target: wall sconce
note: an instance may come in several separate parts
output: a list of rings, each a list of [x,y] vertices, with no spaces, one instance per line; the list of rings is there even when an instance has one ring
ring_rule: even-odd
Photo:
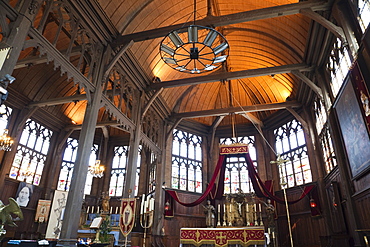
[[[164,210],[167,211],[171,210],[170,209],[170,203],[167,201],[165,204]]]
[[[310,199],[310,207],[312,208],[316,208],[317,205],[314,199]]]

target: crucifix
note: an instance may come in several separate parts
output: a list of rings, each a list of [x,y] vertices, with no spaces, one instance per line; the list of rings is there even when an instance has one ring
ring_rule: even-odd
[[[280,154],[277,154],[277,158],[276,161],[270,161],[271,164],[277,164],[280,172],[281,174],[281,180],[280,184],[283,190],[285,203],[287,215],[288,226],[290,239],[291,247],[293,247],[292,231],[291,226],[289,210],[286,192],[286,188],[287,182],[285,179],[285,177],[283,171],[283,165],[284,163],[289,161],[290,160],[285,160],[281,158]]]

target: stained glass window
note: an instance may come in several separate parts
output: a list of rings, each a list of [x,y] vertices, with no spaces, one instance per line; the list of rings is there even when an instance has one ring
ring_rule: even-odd
[[[154,192],[156,185],[156,174],[157,156],[153,153],[151,153],[149,169],[149,193]]]
[[[303,130],[301,125],[297,120],[293,120],[289,122],[274,130],[274,133],[276,141],[276,151],[281,157],[285,162],[279,166],[280,184],[283,187],[292,187],[300,185],[307,183],[312,182],[312,176],[309,162],[307,152],[307,148]]]
[[[171,184],[172,188],[189,191],[202,193],[202,151],[201,147],[202,141],[202,137],[179,130],[174,130],[173,135],[172,160],[172,179]]]
[[[337,166],[337,162],[335,152],[333,146],[332,140],[328,125],[326,124],[325,124],[319,136],[320,142],[323,152],[325,167],[326,172],[329,173],[333,168]]]
[[[116,146],[114,149],[114,155],[112,165],[110,184],[109,191],[109,195],[112,196],[121,196],[123,195],[123,191],[125,180],[127,163],[128,155],[128,146]]]
[[[109,191],[109,196],[122,196],[123,194],[126,175],[127,169],[128,156],[129,148],[128,146],[116,146],[114,149],[114,155],[112,164],[110,184]],[[140,173],[141,155],[142,148],[143,147],[139,146],[138,155],[137,167],[136,174],[135,185],[133,193],[135,197],[138,192],[138,186]]]
[[[50,130],[30,119],[28,119],[26,123],[20,139],[12,166],[10,172],[9,177],[20,181],[24,181],[31,184],[39,185],[41,178],[44,165],[49,148],[50,144],[50,140],[53,132]]]
[[[244,157],[226,157],[226,165],[224,185],[224,194],[231,194],[238,193],[240,188],[243,193],[249,193],[254,191],[251,181],[248,174],[247,165]],[[254,136],[245,136],[247,137],[229,138],[220,138],[220,145],[228,145],[232,144],[237,143],[249,144],[248,148],[249,150],[249,154],[252,160],[255,167],[257,167],[257,163],[256,161],[257,157],[256,155],[255,140]]]
[[[327,115],[324,104],[323,103],[318,96],[314,102],[313,108],[315,115],[316,121],[316,125],[317,133],[319,133],[319,137],[321,146],[323,153],[323,157],[325,164],[325,169],[328,174],[337,164],[336,159],[336,158],[329,129],[327,121]]]
[[[358,0],[358,20],[360,25],[363,32],[363,34],[369,25],[370,21],[370,4],[369,0]]]
[[[336,97],[344,81],[344,79],[348,72],[351,65],[351,62],[347,48],[343,46],[342,42],[338,39],[334,42],[329,58],[329,60],[327,64],[327,68],[330,73],[331,79],[331,80],[330,84],[334,99]]]
[[[57,189],[64,191],[69,191],[70,187],[71,180],[76,158],[78,147],[78,140],[73,138],[68,138],[66,147],[63,156],[61,168],[58,181]],[[86,180],[84,194],[90,195],[91,190],[93,179],[93,177],[88,171]],[[98,144],[93,144],[89,160],[89,166],[95,163],[97,158]]]
[[[11,108],[6,106],[3,104],[0,107],[0,134],[2,134],[3,133],[5,129],[7,129],[10,116],[12,112],[12,110]]]

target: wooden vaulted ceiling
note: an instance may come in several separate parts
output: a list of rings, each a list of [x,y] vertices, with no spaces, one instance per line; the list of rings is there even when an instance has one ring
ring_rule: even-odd
[[[252,111],[246,115],[241,113],[246,112],[251,106],[286,102],[287,98],[296,99],[302,86],[300,79],[290,73],[285,73],[283,67],[293,65],[303,65],[299,68],[309,67],[305,60],[308,45],[312,40],[311,34],[312,23],[311,19],[299,13],[299,8],[292,12],[287,11],[300,2],[289,0],[274,0],[268,1],[250,0],[246,1],[242,0],[230,1],[226,0],[144,1],[100,1],[100,5],[122,35],[116,42],[127,42],[130,38],[136,42],[131,49],[148,74],[153,74],[162,81],[157,85],[153,85],[152,89],[157,90],[168,84],[160,95],[171,109],[174,117],[181,117],[190,118],[207,126],[212,126],[218,114],[227,116],[219,125],[231,125],[231,119],[223,110],[216,114],[215,109],[227,109],[226,112],[237,110],[239,114],[235,118],[238,123],[250,122],[261,123],[276,110]],[[179,72],[171,68],[160,59],[159,45],[165,33],[174,28],[183,26],[191,21],[193,17],[194,3],[196,4],[196,24],[214,27],[225,36],[230,45],[229,58],[223,67],[216,71],[210,72],[208,76],[213,78],[212,82],[202,83],[203,77]],[[257,76],[230,76],[230,72],[249,71],[257,71]],[[282,68],[281,72],[263,74],[257,70],[272,67]],[[313,5],[323,7],[325,3]],[[149,30],[155,30],[152,34]]]
[[[158,1],[148,0],[99,0],[98,5],[121,35],[113,38],[112,46],[118,47],[134,40],[133,45],[129,48],[149,77],[159,77],[160,82],[153,83],[146,90],[162,90],[159,97],[170,110],[169,118],[187,118],[209,127],[218,120],[217,116],[227,116],[218,123],[222,126],[231,124],[230,112],[236,112],[236,123],[244,123],[248,122],[261,123],[273,113],[283,108],[289,96],[290,106],[306,105],[312,98],[312,90],[291,71],[299,71],[310,77],[315,65],[322,63],[319,56],[311,54],[321,52],[317,49],[323,42],[322,27],[306,16],[300,13],[301,9],[309,8],[322,14],[331,8],[326,1],[312,1],[272,0],[268,1],[254,0],[196,0],[196,24],[213,27],[223,34],[229,43],[229,56],[225,64],[219,70],[199,75],[182,73],[171,68],[161,60],[159,49],[160,43],[164,36],[174,28],[190,24],[193,17],[194,0],[162,0]],[[63,97],[73,96],[83,92],[65,76],[60,77],[60,72],[54,70],[51,64],[41,64],[32,66],[32,71],[28,68],[15,69],[15,76],[21,83],[13,85],[13,91],[24,94],[28,99],[29,103]],[[59,118],[72,119],[81,125],[86,103],[79,98],[57,107],[50,106],[49,111]],[[32,55],[32,50],[24,50],[20,60]],[[27,80],[36,80],[40,82],[25,86]]]

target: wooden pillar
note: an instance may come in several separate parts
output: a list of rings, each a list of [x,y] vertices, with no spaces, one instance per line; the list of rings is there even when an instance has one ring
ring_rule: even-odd
[[[155,203],[155,207],[152,234],[154,238],[154,241],[158,242],[162,235],[162,230],[164,222],[163,223],[164,217],[164,203],[165,198],[164,192],[162,188],[162,185],[165,179],[166,168],[171,167],[166,164],[165,160],[166,150],[166,142],[165,138],[161,138],[161,147],[162,153],[158,155],[156,167],[156,172]],[[161,129],[162,137],[164,136],[165,130],[165,123]],[[167,181],[168,184],[172,181]],[[167,185],[170,186],[170,184]]]
[[[89,159],[93,142],[97,119],[98,117],[98,112],[101,105],[102,89],[101,85],[104,72],[104,66],[108,57],[103,58],[103,54],[105,53],[105,49],[102,49],[101,58],[101,62],[95,73],[93,82],[96,87],[95,92],[92,93],[92,96],[88,102],[81,131],[79,138],[79,150],[78,148],[76,159],[72,176],[70,189],[68,195],[65,212],[64,213],[63,223],[60,237],[62,246],[75,246],[75,241],[73,244],[67,240],[77,239],[77,234],[84,191],[88,168]]]
[[[35,17],[39,7],[41,7],[40,0],[34,1],[36,0],[27,0],[23,1],[20,7],[19,12],[20,14],[15,21],[16,22],[11,23],[11,29],[9,33],[3,40],[4,42],[12,47],[11,49],[9,58],[5,60],[4,64],[0,72],[0,78],[2,78],[7,74],[11,75],[18,60],[20,54],[23,48],[23,45],[26,40],[29,30]]]
[[[123,197],[128,198],[131,191],[131,198],[133,195],[135,186],[136,174],[138,158],[138,153],[141,135],[141,122],[142,124],[141,115],[141,109],[143,98],[145,94],[143,93],[138,98],[135,111],[134,112],[134,118],[136,126],[135,130],[130,135],[129,151],[128,158],[128,162],[127,166],[125,184],[124,188]]]

